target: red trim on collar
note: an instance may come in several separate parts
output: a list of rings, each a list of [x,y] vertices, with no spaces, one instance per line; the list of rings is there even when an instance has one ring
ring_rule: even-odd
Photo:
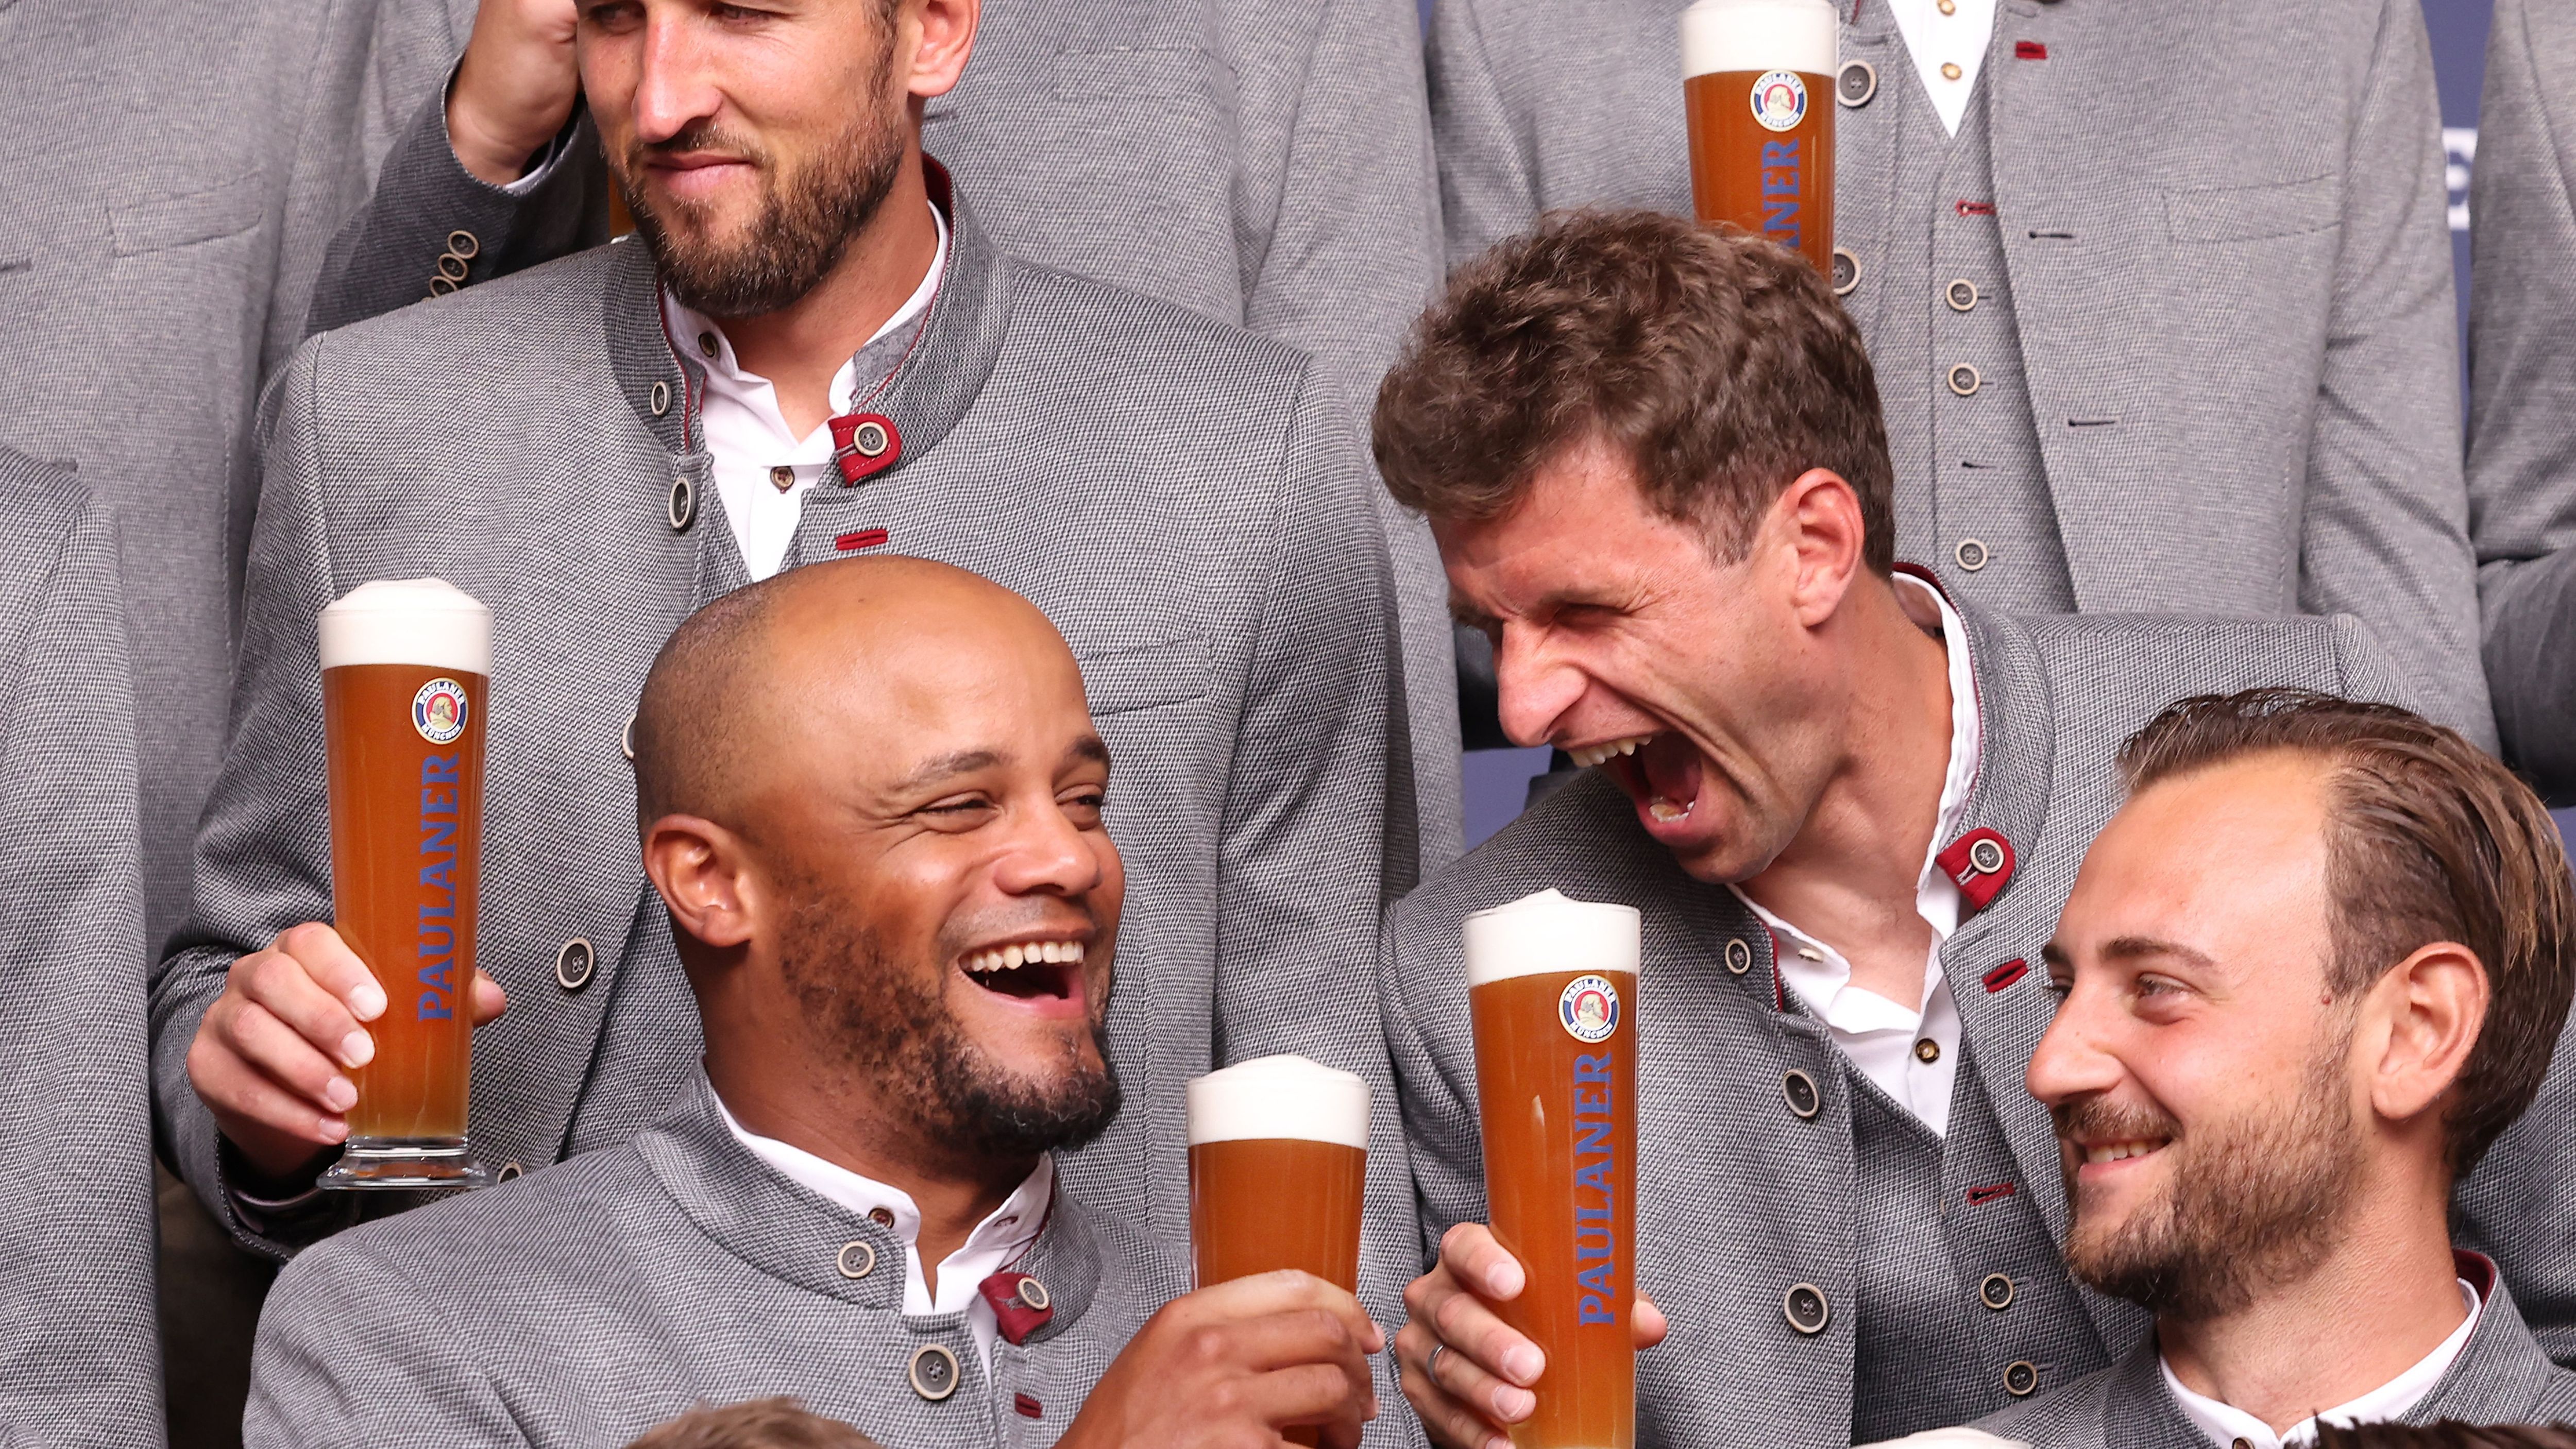
[[[1024,1392],[1015,1392],[1013,1403],[1015,1412],[1021,1416],[1033,1419],[1043,1419],[1043,1410],[1040,1401]]]
[[[2039,61],[2048,60],[2048,49],[2044,43],[2026,40],[2022,40],[2015,43],[2015,55],[2017,59]]]
[[[1979,911],[1985,908],[2011,879],[2016,868],[2016,855],[2010,842],[1998,832],[1989,828],[1979,828],[1963,835],[1935,857],[1935,864],[1954,881],[1971,911]],[[2000,851],[2000,863],[1992,870],[1981,870],[1972,858],[1981,842],[1992,842]]]
[[[2017,1190],[2016,1183],[2008,1181],[1966,1189],[1964,1196],[1967,1205],[1973,1207],[1982,1206],[2014,1196]]]
[[[1043,1299],[1044,1290],[1041,1285],[1039,1295],[1046,1306],[1035,1306],[1024,1300],[1025,1285],[1036,1282],[1030,1275],[1005,1270],[988,1276],[978,1284],[978,1293],[994,1308],[999,1332],[1012,1345],[1022,1344],[1028,1336],[1052,1320],[1053,1301]]]
[[[836,550],[842,552],[859,551],[883,545],[889,541],[888,531],[882,528],[871,528],[838,535],[835,540]]]
[[[2498,1270],[2493,1260],[2484,1254],[2469,1250],[2454,1249],[2455,1271],[2458,1277],[2469,1282],[2479,1295],[2482,1303],[2492,1299],[2495,1292]]]
[[[1945,586],[1932,569],[1921,564],[1899,561],[1893,565],[1892,572],[1914,578],[1929,586],[1945,601],[1956,607]]]
[[[1990,994],[1998,993],[2018,982],[2027,972],[2028,968],[2025,959],[2017,958],[1997,967],[1985,974],[1982,979],[1985,990]]]
[[[1781,957],[1781,943],[1776,931],[1771,929],[1766,921],[1765,930],[1773,945],[1773,964],[1771,970],[1775,992],[1775,1010],[1786,1013],[1785,987],[1780,963]]]
[[[891,419],[874,412],[855,412],[828,419],[828,425],[835,445],[833,455],[845,487],[853,486],[894,465],[901,457],[903,444],[899,431]],[[854,441],[860,429],[872,424],[883,431],[883,445],[873,457],[865,454]]]

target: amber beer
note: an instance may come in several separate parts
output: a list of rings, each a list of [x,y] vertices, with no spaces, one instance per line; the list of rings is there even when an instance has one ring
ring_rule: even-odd
[[[1730,223],[1798,250],[1826,277],[1833,276],[1836,14],[1829,0],[1696,0],[1680,17],[1687,125],[1695,210],[1702,223]]]
[[[480,1186],[487,1180],[467,1141],[471,1010],[491,626],[486,607],[440,579],[368,582],[326,608],[319,618],[336,929],[386,992],[387,1010],[368,1026],[376,1047],[371,1062],[351,1074],[358,1091],[343,1157],[321,1179],[327,1188],[362,1189]]]
[[[1467,918],[1464,935],[1490,1225],[1498,1242],[1521,1262],[1527,1276],[1521,1295],[1496,1307],[1504,1321],[1536,1343],[1547,1357],[1532,1416],[1510,1432],[1517,1449],[1631,1449],[1635,1439],[1635,1361],[1630,1321],[1633,1300],[1636,1060],[1634,1019],[1641,916],[1629,906],[1575,902],[1551,890]]]
[[[1186,1086],[1194,1279],[1199,1287],[1280,1269],[1299,1269],[1355,1293],[1365,1186],[1369,1094],[1363,1079],[1296,1056],[1271,1056],[1201,1076]],[[1314,1429],[1290,1429],[1288,1442],[1311,1446],[1319,1441]]]

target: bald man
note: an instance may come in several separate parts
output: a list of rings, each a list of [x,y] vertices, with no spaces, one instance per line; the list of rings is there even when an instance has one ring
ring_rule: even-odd
[[[1101,824],[1111,767],[1071,651],[1038,608],[949,565],[889,557],[797,569],[715,601],[675,632],[648,674],[634,736],[643,862],[670,920],[704,1029],[704,1069],[672,1116],[633,1140],[536,1176],[360,1227],[301,1255],[280,1280],[261,1325],[245,1439],[253,1445],[613,1447],[693,1406],[788,1394],[890,1446],[1258,1443],[1299,1424],[1348,1449],[1373,1411],[1369,1357],[1384,1341],[1350,1294],[1299,1273],[1243,1280],[1187,1295],[1181,1262],[1123,1217],[1090,1211],[1057,1184],[1053,1154],[1093,1139],[1119,1110],[1121,1092],[1100,1039],[1125,884],[1120,857]]]

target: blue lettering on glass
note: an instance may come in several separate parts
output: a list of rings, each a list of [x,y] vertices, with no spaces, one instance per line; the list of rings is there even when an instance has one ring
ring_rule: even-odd
[[[1763,235],[1794,248],[1800,244],[1802,229],[1801,203],[1798,198],[1802,189],[1801,140],[1764,142],[1761,150],[1763,211]]]
[[[419,883],[444,899],[420,904],[417,931],[417,979],[422,988],[417,999],[417,1020],[450,1019],[454,1017],[456,934],[456,899],[453,871],[457,861],[458,802],[461,784],[461,753],[424,756],[421,772],[420,811]]]
[[[1585,1289],[1578,1302],[1579,1324],[1615,1324],[1613,1278],[1618,1251],[1613,1222],[1614,1210],[1613,1183],[1619,1171],[1613,1139],[1612,1104],[1614,1100],[1613,1054],[1575,1056],[1572,1095],[1575,1144],[1574,1244],[1578,1269],[1575,1280]]]

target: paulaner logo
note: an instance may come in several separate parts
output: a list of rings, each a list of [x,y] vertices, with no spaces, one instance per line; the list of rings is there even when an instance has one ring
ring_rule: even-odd
[[[422,988],[417,999],[417,1020],[453,1019],[456,987],[454,971],[457,948],[456,889],[453,874],[458,858],[462,752],[450,755],[426,755],[421,763],[419,881],[425,897],[418,906],[417,979]],[[456,696],[461,711],[463,697],[461,689]]]
[[[1618,1250],[1613,1212],[1613,1183],[1620,1170],[1614,1146],[1614,1054],[1575,1056],[1572,1090],[1574,1145],[1574,1244],[1577,1282],[1584,1291],[1578,1302],[1579,1324],[1616,1324],[1613,1284]]]

